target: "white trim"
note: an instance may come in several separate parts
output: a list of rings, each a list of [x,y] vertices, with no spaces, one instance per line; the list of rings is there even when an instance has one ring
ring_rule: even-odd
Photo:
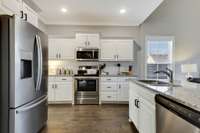
[[[173,36],[161,36],[157,35],[159,36],[153,35],[154,36],[147,35],[145,38],[145,49],[144,47],[145,51],[144,49],[145,57],[145,62],[144,60],[145,66],[145,71],[144,69],[145,74],[144,72],[145,79],[147,79],[147,61],[146,63],[147,59],[147,50],[148,52],[147,47],[148,49],[147,42],[149,40],[156,40],[160,41],[158,40],[163,41],[172,40],[173,44],[172,49],[173,49],[172,54],[172,69],[174,72],[174,77],[175,75],[175,37]]]

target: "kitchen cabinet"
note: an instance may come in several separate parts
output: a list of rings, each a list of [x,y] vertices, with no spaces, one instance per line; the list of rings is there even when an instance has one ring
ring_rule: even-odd
[[[76,36],[76,42],[78,47],[82,47],[95,48],[99,48],[100,42],[100,38],[99,34],[89,34],[81,33],[77,33]]]
[[[118,101],[128,101],[129,99],[129,88],[128,83],[124,82],[119,82],[118,85],[117,89],[119,90],[117,91],[118,93],[117,92]]]
[[[54,83],[49,82],[48,85],[48,100],[49,102],[53,102],[55,98],[54,96],[55,92],[54,87]]]
[[[129,89],[128,80],[131,78],[129,77],[101,77],[100,84],[100,94],[101,100],[103,103],[109,102],[113,103],[111,102],[118,102],[127,103],[129,99]]]
[[[73,86],[73,82],[72,77],[49,77],[48,94],[48,99],[49,103],[65,103],[72,102],[72,98],[73,92],[72,94]]]
[[[129,93],[130,91],[129,98],[129,120],[133,122],[140,133],[156,133],[156,121],[155,100],[154,101],[155,93],[153,92],[151,92],[145,88],[142,87],[136,84],[137,83],[130,82],[129,85]]]
[[[58,38],[60,39],[49,39],[49,59],[56,60],[74,59],[75,59],[75,50],[76,46],[75,43],[75,39],[62,39]]]
[[[101,60],[106,61],[117,61],[117,57],[115,56],[117,56],[117,52],[116,47],[114,42],[113,44],[113,40],[102,40],[101,43],[101,47],[100,56]]]
[[[112,39],[114,40],[103,39],[105,40],[101,40],[101,60],[104,61],[134,61],[134,45],[133,40],[116,40]]]
[[[4,10],[6,14],[13,15],[15,14],[25,20],[30,23],[36,27],[38,27],[38,14],[24,2],[21,0],[1,0],[1,7],[3,7],[3,11]]]
[[[38,27],[38,14],[31,8],[25,3],[23,1],[22,6],[22,10],[23,14],[22,14],[25,20],[30,23],[36,27]]]
[[[6,11],[4,12],[8,12],[6,13],[10,15],[16,14],[20,14],[20,11],[22,7],[22,0],[2,0],[0,1],[1,3],[1,8],[4,8],[2,9]]]
[[[133,40],[118,40],[116,44],[117,54],[118,52],[117,56],[117,60],[120,61],[132,61],[134,60],[133,58],[134,54],[133,50],[134,52],[134,47]]]
[[[143,98],[140,99],[139,109],[140,107],[139,116],[139,129],[140,133],[156,133],[155,128],[156,130],[155,121],[156,123],[155,116],[156,118],[155,113],[155,106]]]

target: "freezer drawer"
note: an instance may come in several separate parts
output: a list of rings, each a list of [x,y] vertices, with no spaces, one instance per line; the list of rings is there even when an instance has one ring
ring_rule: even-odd
[[[29,104],[16,109],[11,109],[10,112],[10,122],[9,133],[36,133],[46,124],[47,118],[47,97],[46,97],[34,103]]]

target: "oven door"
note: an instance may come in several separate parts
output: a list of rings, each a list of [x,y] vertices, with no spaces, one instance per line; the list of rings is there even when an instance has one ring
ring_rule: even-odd
[[[76,79],[76,92],[79,93],[86,93],[84,92],[89,93],[98,93],[98,79],[92,78],[80,78]]]
[[[75,81],[75,100],[76,104],[98,104],[99,96],[99,79],[97,78],[76,78]]]

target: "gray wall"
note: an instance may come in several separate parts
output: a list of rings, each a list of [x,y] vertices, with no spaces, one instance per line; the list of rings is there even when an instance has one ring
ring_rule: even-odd
[[[141,66],[141,70],[140,71],[142,76],[144,76],[144,54],[145,36],[148,35],[160,35],[175,36],[175,50],[176,72],[176,79],[180,79],[184,78],[184,74],[181,73],[180,64],[189,63],[198,63],[200,66],[200,0],[165,0],[154,12],[140,27],[140,44],[142,48],[142,50],[140,53],[141,62],[139,63]]]

